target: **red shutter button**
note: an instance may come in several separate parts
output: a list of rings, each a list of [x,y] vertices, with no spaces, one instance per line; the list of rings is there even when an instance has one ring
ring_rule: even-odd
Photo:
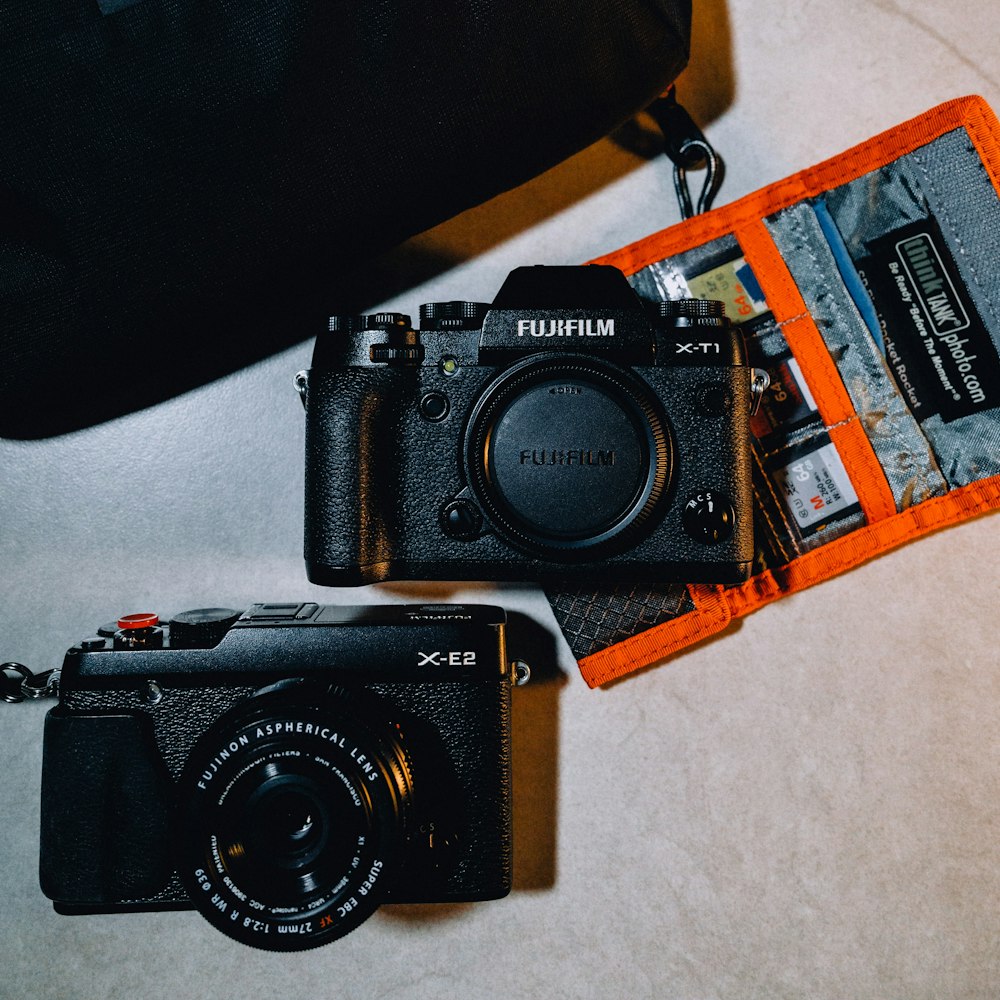
[[[154,627],[159,624],[159,619],[157,614],[149,613],[139,613],[125,616],[118,619],[117,624],[119,629],[129,629],[127,630]]]
[[[159,626],[159,616],[152,613],[139,613],[121,617],[117,620],[118,630],[114,635],[113,645],[116,650],[124,650],[153,649],[162,648],[164,643],[164,631]]]

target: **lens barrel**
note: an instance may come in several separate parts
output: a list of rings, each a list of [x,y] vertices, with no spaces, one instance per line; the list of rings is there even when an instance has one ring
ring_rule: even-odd
[[[397,733],[347,696],[306,694],[293,684],[289,690],[261,693],[224,716],[199,739],[180,782],[182,825],[178,871],[195,907],[223,933],[250,946],[276,951],[304,950],[324,944],[350,932],[371,915],[383,899],[402,857],[412,792],[409,762]]]

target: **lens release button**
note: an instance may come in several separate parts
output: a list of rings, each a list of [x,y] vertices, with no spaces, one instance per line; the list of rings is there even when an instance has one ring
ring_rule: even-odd
[[[706,490],[689,498],[685,504],[682,515],[682,524],[688,535],[697,541],[707,545],[715,544],[726,540],[732,535],[735,519],[735,511],[729,498],[720,492]]]
[[[482,515],[475,505],[466,500],[455,500],[445,505],[442,509],[440,515],[440,522],[442,529],[445,533],[458,540],[467,541],[475,539],[480,533],[482,526]]]

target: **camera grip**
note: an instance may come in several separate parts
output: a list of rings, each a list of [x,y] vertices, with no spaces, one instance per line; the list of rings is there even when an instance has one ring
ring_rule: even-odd
[[[40,853],[40,881],[43,892],[63,911],[89,911],[133,900],[153,897],[165,888],[174,870],[169,851],[171,781],[156,752],[150,718],[134,713],[84,715],[56,708],[45,719],[41,806]]]
[[[306,433],[305,551],[311,579],[321,583],[326,570],[338,571],[337,585],[365,583],[364,572],[375,566],[388,567],[396,553],[396,535],[404,519],[398,508],[405,493],[400,486],[406,471],[400,459],[398,442],[404,409],[413,396],[412,382],[403,372],[387,368],[367,370],[353,378],[343,378],[339,372],[311,371]]]

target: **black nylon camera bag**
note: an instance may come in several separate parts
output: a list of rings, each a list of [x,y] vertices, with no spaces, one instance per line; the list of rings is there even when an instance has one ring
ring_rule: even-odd
[[[0,10],[0,436],[29,438],[70,431],[164,399],[295,343],[351,292],[350,272],[379,252],[546,169],[606,134],[661,94],[687,61],[690,0],[412,2],[385,0],[363,4],[321,0],[15,0]]]

